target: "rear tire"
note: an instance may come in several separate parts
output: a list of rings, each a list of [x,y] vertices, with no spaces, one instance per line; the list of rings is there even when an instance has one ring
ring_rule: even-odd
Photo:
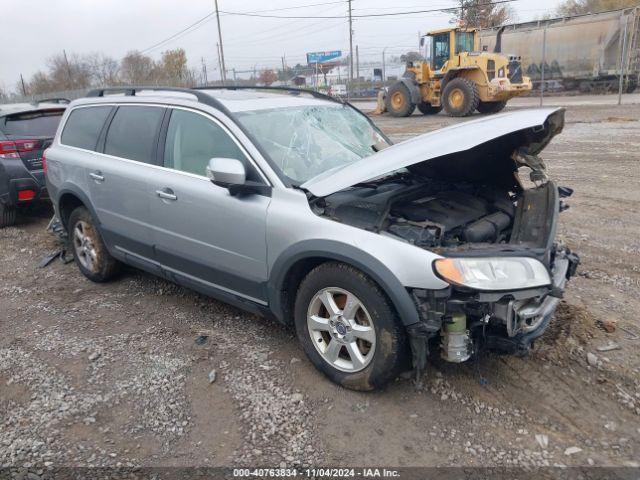
[[[409,116],[414,112],[416,105],[411,100],[411,95],[409,90],[403,83],[399,82],[389,88],[385,101],[386,110],[394,117],[405,117]]]
[[[103,241],[91,215],[85,207],[77,207],[70,215],[67,227],[70,245],[76,264],[85,277],[94,282],[100,283],[108,281],[119,272],[121,264],[110,255]]]
[[[389,299],[376,283],[360,271],[348,265],[329,261],[313,269],[300,284],[295,303],[295,324],[297,335],[307,356],[316,367],[334,382],[349,389],[367,391],[380,388],[396,377],[403,367],[408,364],[408,349],[405,331]]]
[[[457,117],[469,116],[477,109],[479,102],[479,97],[475,83],[463,77],[457,77],[447,83],[443,91],[442,102],[447,113],[452,116]]]
[[[478,112],[485,114],[492,114],[497,113],[504,109],[507,103],[506,101],[492,102],[484,102],[480,101],[477,108]]]
[[[426,115],[433,115],[437,114],[442,111],[443,108],[441,104],[441,106],[433,106],[429,103],[425,102],[422,102],[417,105],[418,110],[423,114]]]
[[[16,208],[13,206],[8,206],[4,204],[0,203],[0,228],[2,228],[15,225],[16,220]]]

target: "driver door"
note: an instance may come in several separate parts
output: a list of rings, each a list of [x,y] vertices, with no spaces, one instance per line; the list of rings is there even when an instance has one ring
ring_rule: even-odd
[[[228,293],[261,303],[266,303],[267,260],[266,255],[266,218],[270,197],[257,194],[231,196],[227,189],[213,184],[205,175],[205,169],[210,159],[216,157],[234,158],[243,161],[247,170],[247,180],[263,181],[239,144],[220,122],[201,112],[177,108],[172,110],[166,130],[166,139],[160,147],[164,168],[157,169],[150,181],[156,198],[151,203],[152,224],[154,228],[156,257],[162,268],[179,283],[207,289],[214,295],[216,290]]]

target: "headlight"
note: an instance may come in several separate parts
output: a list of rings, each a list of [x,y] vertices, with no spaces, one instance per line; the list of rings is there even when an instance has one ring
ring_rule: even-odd
[[[446,258],[435,260],[432,266],[437,275],[449,283],[479,290],[512,290],[537,287],[551,284],[551,280],[548,272],[544,265],[536,259],[524,257],[504,257],[466,258]]]

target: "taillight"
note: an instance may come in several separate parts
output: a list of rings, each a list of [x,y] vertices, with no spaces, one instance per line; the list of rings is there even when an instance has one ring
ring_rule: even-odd
[[[19,153],[27,152],[31,151],[35,149],[38,141],[32,140],[12,140],[10,141],[0,141],[0,158],[9,159],[16,158],[20,158]]]
[[[45,175],[46,175],[47,171],[46,157],[46,153],[48,149],[45,149],[42,154],[41,163],[42,161],[42,168]]]

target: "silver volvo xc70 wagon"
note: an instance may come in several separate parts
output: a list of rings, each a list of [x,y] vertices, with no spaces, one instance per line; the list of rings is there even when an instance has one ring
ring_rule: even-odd
[[[52,146],[46,151],[47,185],[58,216],[67,230],[77,265],[86,278],[100,282],[114,277],[123,262],[224,301],[295,326],[299,340],[310,360],[332,380],[351,389],[378,389],[404,369],[424,370],[430,352],[450,362],[464,362],[483,348],[509,353],[525,352],[548,325],[570,276],[574,274],[579,258],[554,240],[558,216],[571,189],[550,182],[539,153],[564,126],[563,109],[536,109],[491,116],[445,128],[394,145],[367,117],[347,103],[313,92],[288,89],[156,89],[128,87],[93,91],[67,108]],[[517,173],[522,166],[529,170],[528,178]]]

